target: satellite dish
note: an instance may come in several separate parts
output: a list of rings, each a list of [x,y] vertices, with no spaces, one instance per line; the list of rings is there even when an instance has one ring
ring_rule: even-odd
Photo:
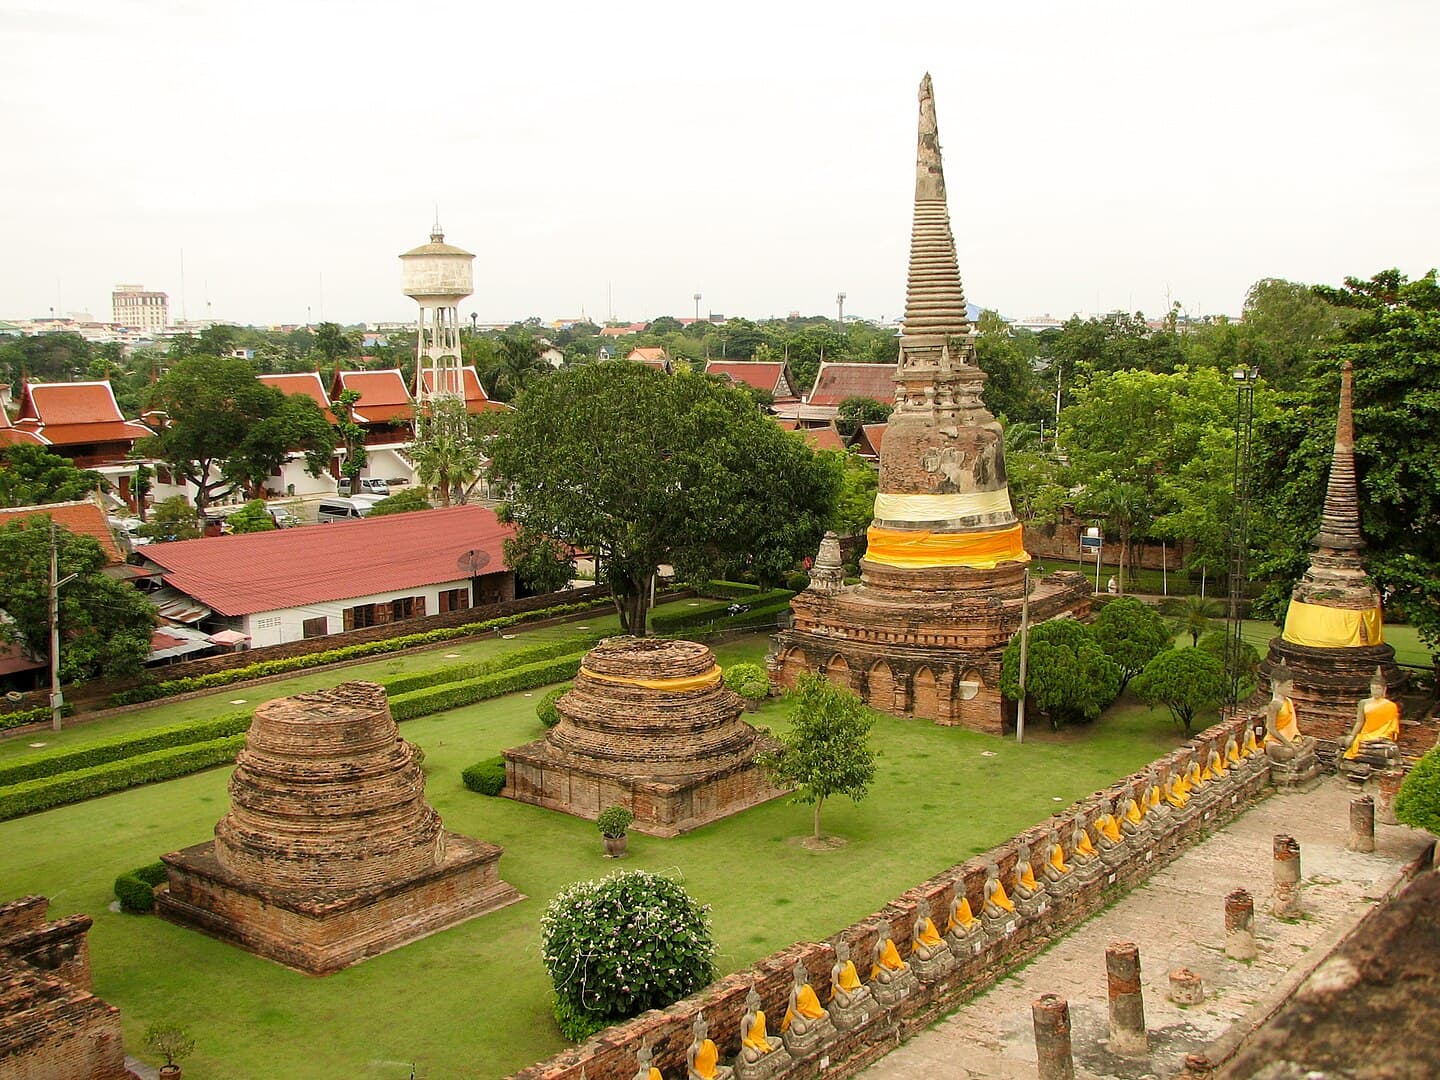
[[[481,569],[488,565],[491,560],[491,556],[488,552],[478,549],[471,549],[461,555],[457,561],[457,567],[465,572],[472,578],[478,576]]]

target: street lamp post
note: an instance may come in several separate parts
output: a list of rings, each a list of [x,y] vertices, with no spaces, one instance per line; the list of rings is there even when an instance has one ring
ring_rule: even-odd
[[[50,664],[51,686],[49,702],[51,712],[52,730],[59,732],[62,726],[63,695],[60,689],[59,672],[60,668],[59,589],[77,577],[74,572],[62,579],[58,578],[58,542],[57,527],[52,519],[50,533],[49,599],[50,629]]]

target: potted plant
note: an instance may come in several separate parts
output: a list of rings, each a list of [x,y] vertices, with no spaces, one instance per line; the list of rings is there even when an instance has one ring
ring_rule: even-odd
[[[188,1030],[177,1024],[162,1020],[151,1023],[144,1033],[143,1041],[149,1049],[165,1058],[165,1064],[159,1069],[159,1077],[163,1080],[178,1080],[182,1075],[181,1067],[177,1062],[187,1056],[194,1050],[195,1042]]]
[[[612,805],[601,812],[597,819],[597,826],[604,840],[605,849],[607,857],[620,857],[626,853],[628,828],[635,818],[633,812],[624,806]]]

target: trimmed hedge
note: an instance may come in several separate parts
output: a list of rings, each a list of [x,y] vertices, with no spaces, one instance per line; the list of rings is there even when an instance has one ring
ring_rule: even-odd
[[[121,706],[227,685],[236,682],[282,674],[328,664],[399,651],[416,646],[436,643],[512,626],[524,621],[547,618],[589,610],[600,604],[609,603],[607,598],[583,603],[565,604],[478,622],[337,648],[305,655],[258,662],[232,669],[138,686],[113,694],[110,700],[112,705]]]
[[[730,626],[750,625],[743,621],[744,617],[761,608],[772,608],[778,603],[783,610],[795,593],[787,589],[776,589],[747,595],[743,600],[751,610],[733,615],[726,614],[729,604],[721,602],[673,612],[661,612],[651,615],[651,628],[657,634],[672,634],[691,629],[719,624]]]
[[[51,718],[51,711],[48,705],[0,713],[0,732],[35,723],[48,722]],[[67,703],[62,706],[61,717],[67,717],[73,714],[73,707]]]
[[[120,875],[115,881],[113,889],[123,911],[139,914],[151,913],[154,905],[153,889],[167,880],[168,876],[164,863],[157,861]]]
[[[199,743],[243,733],[248,729],[253,713],[248,711],[225,714],[213,719],[180,724],[29,756],[7,764],[0,764],[0,788],[33,779],[89,768],[156,750]]]
[[[241,734],[188,745],[171,747],[54,776],[45,776],[0,788],[0,821],[26,814],[84,800],[138,785],[172,778],[222,764],[231,764],[244,744],[245,736]]]
[[[696,588],[697,594],[701,597],[732,600],[752,598],[760,593],[760,587],[754,584],[721,580],[711,580]]]
[[[525,665],[506,671],[398,695],[390,699],[391,714],[397,722],[452,709],[513,692],[526,690],[573,678],[578,671],[583,654],[573,655]]]
[[[596,633],[549,642],[512,651],[497,657],[473,663],[452,665],[444,668],[386,679],[380,681],[390,695],[394,696],[417,690],[478,677],[526,664],[588,651],[606,635]]]
[[[503,756],[496,756],[477,763],[462,771],[462,781],[469,790],[488,796],[498,796],[504,787],[506,776],[505,761]]]
[[[556,707],[556,702],[572,688],[572,684],[567,682],[548,691],[536,706],[536,715],[547,729],[555,727],[561,721],[561,716]]]

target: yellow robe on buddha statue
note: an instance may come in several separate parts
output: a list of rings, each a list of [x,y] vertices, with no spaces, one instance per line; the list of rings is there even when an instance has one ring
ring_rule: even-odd
[[[1013,901],[1010,900],[1002,885],[997,879],[995,892],[990,896],[989,901],[999,907],[1004,911],[1013,913],[1015,909]]]
[[[1238,743],[1231,743],[1228,748],[1226,759],[1227,768],[1240,764],[1242,761],[1242,757],[1240,747]]]
[[[878,962],[872,969],[872,978],[878,975],[883,967],[891,971],[903,971],[907,966],[900,956],[893,940],[887,940]]]
[[[1121,830],[1118,822],[1113,814],[1107,813],[1098,819],[1097,826],[1105,838],[1116,843],[1122,842]]]
[[[757,1010],[755,1020],[750,1030],[742,1040],[743,1045],[754,1049],[763,1054],[769,1053],[772,1049],[771,1045],[768,1039],[765,1014],[763,1010]]]
[[[842,968],[836,987],[832,987],[831,997],[833,1001],[837,989],[850,993],[858,991],[862,985],[853,961],[847,961]]]
[[[1080,829],[1080,839],[1076,845],[1076,853],[1080,855],[1088,856],[1092,857],[1098,854],[1091,840],[1087,830]]]
[[[955,930],[968,931],[977,921],[969,904],[968,897],[963,897],[956,906],[946,930]]]
[[[1026,862],[1022,873],[1017,878],[1017,883],[1029,890],[1034,891],[1038,891],[1039,887],[1038,883],[1034,875],[1032,867]]]
[[[700,1076],[710,1080],[716,1076],[716,1068],[718,1061],[718,1051],[714,1042],[708,1038],[703,1041],[694,1059],[693,1066],[695,1072]]]
[[[1140,803],[1132,800],[1125,812],[1125,818],[1133,824],[1137,825],[1141,824],[1143,817],[1143,813],[1140,807]]]
[[[1343,756],[1347,759],[1352,759],[1357,756],[1363,743],[1377,739],[1386,739],[1399,742],[1399,709],[1395,702],[1385,699],[1381,700],[1366,706],[1362,728]]]
[[[1067,864],[1065,860],[1063,847],[1059,844],[1052,845],[1049,861],[1050,865],[1056,870],[1062,874],[1068,874],[1071,868]]]
[[[796,992],[796,1003],[794,1009],[788,1009],[781,1026],[782,1032],[788,1030],[797,1010],[801,1016],[811,1019],[818,1019],[825,1015],[825,1010],[821,1005],[813,988],[807,983]]]
[[[663,1075],[657,1067],[651,1066],[647,1075],[647,1080],[663,1080]]]
[[[926,918],[918,936],[917,943],[933,949],[944,943],[938,932],[932,919]]]
[[[1289,698],[1284,698],[1275,720],[1275,727],[1277,731],[1291,741],[1298,740],[1301,735],[1293,703]],[[1267,741],[1271,737],[1267,735]]]

